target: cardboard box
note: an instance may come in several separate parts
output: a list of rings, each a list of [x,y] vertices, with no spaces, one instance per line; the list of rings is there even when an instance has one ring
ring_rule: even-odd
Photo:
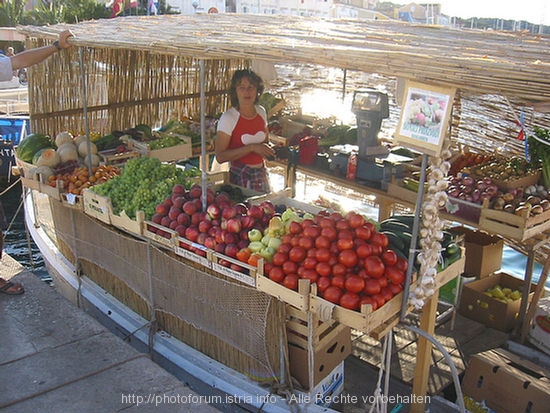
[[[464,242],[466,258],[464,270],[465,275],[470,276],[475,276],[479,278],[485,277],[501,268],[504,242],[500,237],[488,234],[484,232],[472,230],[468,228],[460,226],[449,229],[454,235],[464,235]]]
[[[297,399],[298,403],[305,404],[313,403],[324,407],[328,407],[336,401],[342,393],[344,388],[344,361],[342,361],[311,391],[307,392],[297,391]]]
[[[459,309],[459,313],[466,317],[484,324],[491,328],[506,332],[511,331],[516,325],[520,311],[521,299],[508,303],[501,302],[496,299],[485,294],[488,289],[493,287],[499,285],[503,288],[509,288],[523,292],[524,281],[505,273],[497,273],[488,277],[463,285]],[[532,283],[529,299],[531,299],[536,285]]]
[[[538,348],[548,354],[550,354],[550,297],[544,297],[539,302],[533,318],[531,328],[528,334],[528,340]]]
[[[320,327],[323,331],[324,336],[317,337],[312,344],[313,350],[313,387],[316,388],[326,379],[330,372],[336,368],[351,352],[351,328],[334,322],[331,326],[321,322]],[[287,334],[289,342],[289,352],[290,370],[291,374],[301,385],[305,389],[309,389],[309,353],[307,341],[299,331],[293,330],[289,330],[294,327],[288,327]]]
[[[550,401],[550,372],[533,363],[503,349],[494,349],[477,354],[472,357],[466,370],[462,384],[463,393],[479,402],[484,400],[488,407],[499,413],[516,413],[520,412],[545,413],[549,411]]]

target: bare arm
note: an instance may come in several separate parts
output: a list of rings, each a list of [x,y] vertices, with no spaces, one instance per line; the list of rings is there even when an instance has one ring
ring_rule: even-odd
[[[58,48],[52,44],[52,45],[26,50],[11,57],[12,68],[16,70],[21,68],[28,67],[41,62],[58,51]],[[74,36],[68,29],[59,34],[58,44],[61,49],[65,49],[71,46],[68,41],[69,37]]]

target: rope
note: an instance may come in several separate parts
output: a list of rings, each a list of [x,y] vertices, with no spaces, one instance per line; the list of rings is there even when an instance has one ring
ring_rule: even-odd
[[[373,413],[375,408],[377,413],[387,413],[387,402],[388,398],[391,360],[391,355],[392,351],[391,349],[393,337],[393,329],[391,329],[389,333],[385,336],[383,346],[381,360],[381,365],[379,370],[376,388],[374,394],[375,401],[371,406],[368,413]],[[385,371],[384,389],[384,393],[382,393],[382,378]]]

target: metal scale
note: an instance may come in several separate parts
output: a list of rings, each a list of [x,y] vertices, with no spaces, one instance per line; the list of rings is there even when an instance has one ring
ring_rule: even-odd
[[[402,163],[412,161],[408,158],[392,153],[385,147],[378,144],[378,134],[381,128],[382,120],[389,117],[388,95],[373,89],[367,88],[355,90],[352,105],[352,112],[356,115],[357,123],[358,154],[356,176],[356,181],[364,181],[367,185],[385,190],[392,176],[398,177],[402,176]]]

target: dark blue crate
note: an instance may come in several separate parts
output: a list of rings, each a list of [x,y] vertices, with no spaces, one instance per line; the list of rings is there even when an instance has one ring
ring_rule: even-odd
[[[18,144],[23,135],[23,137],[30,133],[29,126],[29,120],[24,118],[0,118],[0,133],[1,139],[7,141],[11,141],[14,146]]]

